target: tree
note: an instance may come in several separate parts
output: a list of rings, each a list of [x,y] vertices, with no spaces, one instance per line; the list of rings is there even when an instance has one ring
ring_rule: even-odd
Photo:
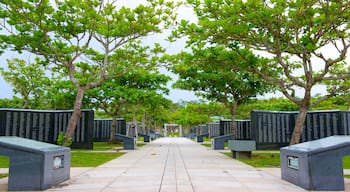
[[[59,75],[57,76],[51,76],[50,78],[51,84],[47,87],[47,91],[45,93],[43,103],[42,105],[46,106],[47,109],[59,110],[66,110],[74,108],[74,103],[76,96],[76,88],[70,80],[66,78]],[[84,99],[82,105],[82,109],[84,106]]]
[[[214,115],[217,116],[221,116],[223,107],[218,104],[220,103],[209,102],[211,103],[199,102],[188,102],[185,104],[178,104],[178,108],[173,109],[173,111],[169,112],[169,122],[172,122],[183,126],[184,129],[186,129],[196,125],[209,123]]]
[[[90,99],[93,104],[97,109],[101,109],[112,118],[112,122],[109,143],[115,143],[116,124],[116,120],[121,111],[128,105],[134,105],[143,100],[147,100],[151,95],[157,94],[156,91],[166,91],[168,90],[164,87],[168,81],[169,77],[165,75],[159,73],[155,68],[152,69],[148,68],[144,69],[140,68],[129,72],[118,78],[114,79],[109,79],[104,82],[101,86],[88,91],[87,95]]]
[[[0,99],[0,108],[21,108],[23,105],[23,100],[22,98],[14,97],[11,99],[6,99],[8,98]]]
[[[121,75],[133,67],[126,62],[120,62],[119,57],[126,58],[131,54],[135,54],[134,49],[135,44],[139,45],[142,42],[136,41],[152,33],[159,33],[162,29],[170,26],[175,18],[175,12],[172,10],[177,6],[172,2],[168,2],[161,0],[148,0],[146,4],[141,4],[133,9],[116,6],[117,1],[99,0],[75,1],[77,0],[53,1],[46,0],[38,1],[19,1],[5,0],[0,3],[0,18],[4,18],[0,26],[3,32],[0,36],[0,41],[2,48],[5,44],[8,49],[21,52],[26,51],[39,55],[45,58],[48,62],[53,63],[69,78],[76,88],[76,97],[74,105],[74,110],[68,124],[65,136],[65,143],[72,138],[78,120],[80,116],[80,111],[85,91],[92,88],[97,87],[107,78],[116,77],[115,73]],[[142,60],[142,54],[138,58]],[[117,69],[122,71],[115,71]]]
[[[157,130],[157,125],[161,125],[167,122],[168,112],[169,107],[171,104],[171,100],[164,98],[163,94],[155,90],[150,91],[144,91],[141,97],[137,100],[132,103],[128,103],[126,106],[126,111],[131,112],[132,117],[133,121],[140,121],[145,128],[146,134],[151,130],[149,129]]]
[[[300,142],[300,138],[308,109],[313,106],[350,88],[349,84],[341,84],[342,80],[350,78],[350,72],[345,60],[350,44],[349,39],[350,1],[329,1],[295,0],[288,1],[282,0],[271,0],[263,1],[259,0],[237,1],[209,0],[204,1],[198,0],[187,1],[193,6],[198,18],[198,24],[191,24],[183,20],[178,32],[188,35],[190,44],[194,44],[204,46],[209,44],[224,45],[234,50],[242,47],[251,49],[270,59],[270,62],[261,63],[257,65],[239,66],[235,65],[234,68],[239,67],[243,70],[253,72],[268,81],[274,83],[285,96],[299,107],[299,112],[290,143],[292,145]],[[337,81],[339,86],[334,87],[326,94],[316,100],[312,100],[312,90],[315,86],[324,84],[329,81]],[[270,76],[269,71],[265,71],[266,68],[275,70],[280,74],[278,77]],[[294,93],[298,88],[304,92],[300,98]],[[175,36],[179,34],[173,32]],[[340,68],[346,70],[338,70]]]
[[[46,70],[45,66],[41,65],[40,60],[37,58],[35,63],[26,62],[25,60],[19,59],[7,60],[8,65],[7,66],[7,70],[3,69],[5,68],[0,68],[0,72],[4,78],[8,83],[12,85],[14,94],[20,94],[23,98],[23,108],[37,108],[38,103],[44,92],[46,87],[49,85],[50,80],[45,74],[45,70]]]
[[[231,68],[232,63],[239,65],[247,65],[246,63],[237,52],[227,50],[222,46],[217,46],[215,47],[209,47],[202,49],[197,49],[193,48],[193,53],[182,53],[182,62],[174,65],[173,72],[179,74],[179,80],[174,85],[175,87],[195,91],[196,94],[210,101],[218,102],[222,103],[230,110],[232,122],[231,131],[232,134],[236,134],[236,122],[235,122],[238,104],[242,103],[259,94],[261,95],[265,93],[273,90],[273,87],[268,84],[256,75],[248,72],[235,70]],[[259,62],[259,60],[255,60],[252,62]]]

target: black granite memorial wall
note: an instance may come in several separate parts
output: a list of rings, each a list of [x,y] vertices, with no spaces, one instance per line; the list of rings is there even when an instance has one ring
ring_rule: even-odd
[[[2,108],[0,111],[0,136],[14,136],[55,144],[57,144],[57,139],[60,132],[65,132],[70,117],[72,113],[72,110],[42,110],[18,109]],[[93,149],[93,130],[94,110],[81,110],[81,117],[77,124],[77,127],[74,134],[73,141],[71,147],[74,148],[78,148]]]
[[[93,140],[97,142],[105,142],[109,140],[110,136],[110,132],[111,128],[112,120],[106,119],[98,119],[94,120],[94,133]],[[126,135],[126,122],[124,118],[117,118],[116,127],[116,133]]]
[[[215,137],[220,135],[220,126],[218,122],[213,122],[208,124],[208,128],[209,136],[210,138]]]
[[[251,139],[251,133],[250,124],[250,120],[236,120],[237,135],[235,137],[236,139],[243,140],[247,140]],[[219,124],[220,130],[220,135],[226,135],[231,134],[231,126],[232,128],[231,120],[229,119],[222,119],[224,120],[220,120]]]
[[[254,111],[251,114],[251,121],[252,139],[256,141],[258,149],[273,148],[277,148],[285,146],[289,144],[295,124],[298,113],[299,112]],[[300,142],[310,141],[336,135],[350,135],[350,111],[328,110],[323,110],[321,111],[308,111],[304,125],[304,130]]]

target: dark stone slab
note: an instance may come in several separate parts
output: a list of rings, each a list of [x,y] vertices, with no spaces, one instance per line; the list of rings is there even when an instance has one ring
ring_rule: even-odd
[[[201,134],[196,136],[197,143],[198,142],[203,142],[204,138],[205,137],[209,137],[209,133],[204,133],[206,134]]]
[[[150,135],[139,133],[138,132],[138,136],[140,136],[144,138],[143,141],[146,142],[150,142],[151,138]]]
[[[133,137],[128,136],[120,134],[115,134],[115,139],[118,140],[122,141],[124,145],[124,147],[123,148],[127,150],[131,150],[135,149],[136,145],[136,139]]]
[[[224,143],[229,140],[234,138],[234,135],[232,134],[227,134],[229,135],[224,135],[212,138],[211,140],[212,142],[212,149],[217,150],[225,149],[224,148]]]

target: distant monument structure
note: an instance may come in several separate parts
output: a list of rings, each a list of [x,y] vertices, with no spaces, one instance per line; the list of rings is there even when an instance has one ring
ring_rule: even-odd
[[[165,137],[169,136],[168,135],[168,132],[172,133],[177,132],[178,132],[180,137],[182,137],[182,126],[178,124],[164,124],[164,132],[163,132]]]

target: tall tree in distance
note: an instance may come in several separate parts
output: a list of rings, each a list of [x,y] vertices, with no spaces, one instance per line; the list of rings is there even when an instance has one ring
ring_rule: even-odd
[[[20,94],[23,98],[23,108],[37,108],[40,98],[43,94],[46,88],[50,82],[49,78],[45,74],[46,68],[40,63],[40,59],[36,58],[35,62],[31,63],[21,59],[17,59],[7,60],[8,65],[7,66],[7,70],[3,69],[5,68],[0,68],[0,73],[8,83],[12,85],[14,94]]]
[[[99,86],[107,78],[117,78],[117,76],[127,72],[133,66],[126,62],[119,63],[118,57],[126,57],[130,54],[134,54],[134,44],[140,45],[140,39],[152,33],[160,33],[162,29],[167,28],[172,25],[176,13],[172,10],[177,6],[175,3],[162,0],[149,0],[132,9],[124,7],[117,7],[118,1],[98,0],[94,0],[78,1],[74,0],[54,1],[45,0],[41,1],[34,1],[20,0],[18,1],[6,0],[0,2],[0,17],[2,21],[0,24],[1,30],[0,41],[2,46],[6,45],[8,49],[21,52],[25,51],[39,55],[43,57],[49,62],[58,66],[69,78],[76,88],[77,93],[75,100],[73,113],[69,121],[65,135],[65,143],[67,143],[73,136],[80,113],[83,98],[86,90]],[[138,58],[142,60],[142,55]]]
[[[140,68],[129,72],[118,78],[113,79],[113,78],[104,81],[102,85],[96,88],[89,90],[86,95],[94,105],[96,109],[101,109],[108,115],[112,118],[112,122],[109,143],[115,143],[116,123],[117,118],[126,107],[137,104],[141,101],[145,101],[144,104],[149,104],[151,103],[148,98],[152,95],[156,95],[156,92],[167,92],[167,88],[165,86],[169,79],[169,77],[165,75],[161,74],[154,68],[153,70],[149,68],[144,69]],[[158,100],[160,103],[161,99]]]
[[[350,1],[329,1],[295,0],[288,1],[282,0],[246,0],[229,1],[217,0],[187,0],[192,5],[198,17],[198,24],[194,24],[187,21],[182,21],[178,32],[173,35],[186,34],[189,38],[188,44],[204,46],[209,44],[223,45],[234,50],[242,47],[251,49],[270,59],[270,62],[265,62],[258,65],[246,65],[240,66],[232,63],[234,68],[238,67],[242,70],[253,72],[268,81],[274,83],[285,96],[299,107],[299,112],[290,142],[291,145],[300,142],[300,138],[303,131],[303,125],[309,108],[345,90],[349,90],[350,85],[342,82],[350,77],[349,65],[345,62],[350,45],[349,37],[350,31]],[[323,85],[333,80],[338,85],[328,89],[328,93],[322,96],[312,100],[312,90],[318,85]],[[267,68],[276,70],[279,74],[278,76],[271,76],[269,71],[264,70]],[[296,90],[302,90],[302,97],[295,94]],[[243,58],[248,60],[252,58],[242,56]],[[345,70],[337,70],[340,68]]]
[[[221,46],[214,47],[209,47],[202,49],[192,49],[192,53],[181,53],[182,61],[174,65],[173,72],[179,75],[179,80],[172,86],[179,88],[195,91],[197,95],[202,97],[210,101],[219,102],[224,104],[226,108],[230,110],[232,123],[231,130],[231,134],[236,134],[236,123],[235,121],[238,104],[245,102],[250,98],[258,95],[262,95],[267,92],[271,92],[274,88],[265,81],[261,79],[255,74],[244,71],[236,70],[231,67],[231,65],[248,65],[246,60],[243,60],[237,52],[228,50]],[[242,49],[241,53],[246,55],[251,54],[249,51],[243,51]],[[260,62],[257,58],[249,62]]]

